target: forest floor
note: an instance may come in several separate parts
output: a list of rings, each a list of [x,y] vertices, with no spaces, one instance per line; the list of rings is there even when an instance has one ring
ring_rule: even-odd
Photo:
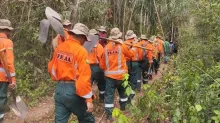
[[[26,119],[26,123],[53,123],[54,121],[54,101],[53,97],[46,97],[41,99],[39,105],[35,107],[33,107],[28,111]],[[103,117],[102,119],[102,116],[104,112],[104,104],[102,103],[98,103],[96,100],[94,103],[95,108],[94,109],[94,114],[96,121],[96,123],[105,123],[105,118]],[[18,118],[12,111],[8,112],[7,112],[5,116],[4,121],[3,123],[24,123],[24,121],[23,120]],[[162,74],[165,70],[167,66],[168,65],[162,64],[161,65],[160,70],[156,76],[154,73],[153,78],[153,80],[151,80],[150,79],[149,84],[152,84],[154,80],[157,80],[161,78],[162,76]],[[118,102],[119,98],[118,95],[115,99],[115,105],[118,109],[120,107]],[[93,91],[97,91],[97,86],[93,86]],[[74,119],[76,118],[73,116],[71,116],[70,121]],[[141,96],[141,93],[140,94]]]

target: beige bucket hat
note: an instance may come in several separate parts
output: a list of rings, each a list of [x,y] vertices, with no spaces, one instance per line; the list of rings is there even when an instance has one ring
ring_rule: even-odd
[[[98,33],[96,29],[91,29],[89,32],[90,35],[97,35]]]
[[[87,37],[87,41],[92,41],[88,38],[89,32],[89,28],[85,25],[81,23],[76,23],[78,24],[75,24],[72,30],[69,30],[69,32],[71,32],[77,35],[83,35]]]
[[[108,38],[115,40],[116,40],[122,37],[122,33],[119,28],[113,28],[110,32],[110,37]]]
[[[140,39],[144,40],[148,40],[146,36],[147,35],[141,35]]]
[[[64,20],[62,24],[65,26],[72,25],[72,23],[68,20]]]
[[[157,36],[151,36],[149,40],[148,41],[152,43],[155,41],[156,37]]]
[[[129,39],[136,38],[137,37],[133,30],[128,30],[125,36],[126,41],[127,40]]]
[[[159,34],[157,34],[156,38],[158,38],[162,39],[162,36]]]
[[[103,32],[107,32],[106,29],[106,27],[102,26],[98,29],[98,31]]]
[[[12,28],[11,23],[9,20],[4,19],[0,19],[0,29],[4,29],[13,30],[15,28]]]

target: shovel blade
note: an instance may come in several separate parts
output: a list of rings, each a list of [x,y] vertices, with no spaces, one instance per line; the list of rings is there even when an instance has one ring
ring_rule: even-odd
[[[45,13],[47,17],[49,17],[47,16],[53,17],[61,21],[61,17],[60,17],[59,13],[56,12],[56,11],[49,7],[46,7]]]
[[[15,114],[16,115],[21,118],[24,119],[25,119],[28,111],[28,107],[27,106],[21,98],[22,97],[18,96],[16,98],[16,103],[13,102],[13,103],[9,105],[10,108]]]
[[[97,43],[99,38],[98,35],[89,35],[90,36],[88,36],[90,40],[91,38],[91,42],[88,42],[88,41],[84,43],[83,47],[88,51],[89,54],[93,48]]]
[[[56,33],[61,35],[61,36],[65,37],[64,29],[62,24],[60,23],[61,22],[56,19],[56,18],[49,16],[47,17],[52,27],[56,32]]]
[[[59,14],[60,13],[58,13],[51,8],[50,7],[46,7],[45,13],[47,17],[47,18],[49,21],[52,27],[56,32],[58,34],[59,34],[64,37],[65,35],[63,25],[61,23],[61,18]]]
[[[48,35],[48,34],[50,23],[48,20],[44,19],[40,22],[40,29],[39,36],[38,40],[42,42],[42,43],[46,43]]]

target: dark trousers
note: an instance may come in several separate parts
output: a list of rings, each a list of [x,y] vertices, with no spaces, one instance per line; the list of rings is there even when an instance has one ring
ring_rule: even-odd
[[[153,67],[152,67],[154,72],[157,73],[157,72],[159,68],[159,61],[155,59],[153,61]]]
[[[0,123],[4,122],[3,121],[4,115],[5,115],[5,111],[7,103],[7,97],[8,87],[8,83],[4,82],[0,82]]]
[[[126,103],[128,100],[128,98],[126,94],[125,93],[126,88],[122,86],[123,81],[121,80],[116,80],[108,77],[104,78],[106,79],[106,86],[105,101],[105,108],[107,115],[107,117],[111,117],[114,106],[114,97],[115,89],[117,89],[119,94],[120,98],[119,102],[121,110],[125,110]]]
[[[95,123],[95,120],[92,114],[93,113],[90,113],[86,112],[87,108],[87,106],[84,98],[82,98],[77,95],[76,96],[76,91],[75,84],[73,83],[59,83],[61,82],[57,83],[55,91],[55,123],[67,123],[69,119],[71,113],[72,113],[77,116],[79,123]]]
[[[91,82],[95,81],[94,80],[98,83],[97,84],[99,91],[99,99],[104,101],[105,85],[106,87],[105,82],[105,80],[104,73],[101,69],[98,64],[93,64],[95,65],[90,65],[91,71],[92,71]]]
[[[148,76],[149,66],[149,62],[147,58],[145,56],[144,58],[140,63],[140,65],[142,73],[143,80],[143,84],[147,84],[148,82]],[[140,86],[139,88],[141,88]]]
[[[130,76],[130,83],[133,91],[134,91],[138,88],[138,84],[142,83],[141,82],[141,69],[139,63],[140,62],[135,62],[131,61],[133,62],[127,62],[128,69]]]

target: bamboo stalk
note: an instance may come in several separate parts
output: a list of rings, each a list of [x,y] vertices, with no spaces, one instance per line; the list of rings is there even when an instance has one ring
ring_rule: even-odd
[[[157,14],[158,22],[160,26],[163,36],[164,39],[165,37],[162,26],[159,15],[156,4],[155,0],[153,0],[156,13]]]
[[[124,5],[124,10],[123,15],[124,13],[123,18],[123,34],[125,34],[125,15],[126,11],[125,13],[126,8],[127,0],[125,0]],[[124,37],[123,35],[123,39],[124,41]]]
[[[130,29],[130,25],[133,14],[137,1],[138,0],[135,0],[134,7],[133,5],[132,11],[130,17],[128,27],[128,31]]]

